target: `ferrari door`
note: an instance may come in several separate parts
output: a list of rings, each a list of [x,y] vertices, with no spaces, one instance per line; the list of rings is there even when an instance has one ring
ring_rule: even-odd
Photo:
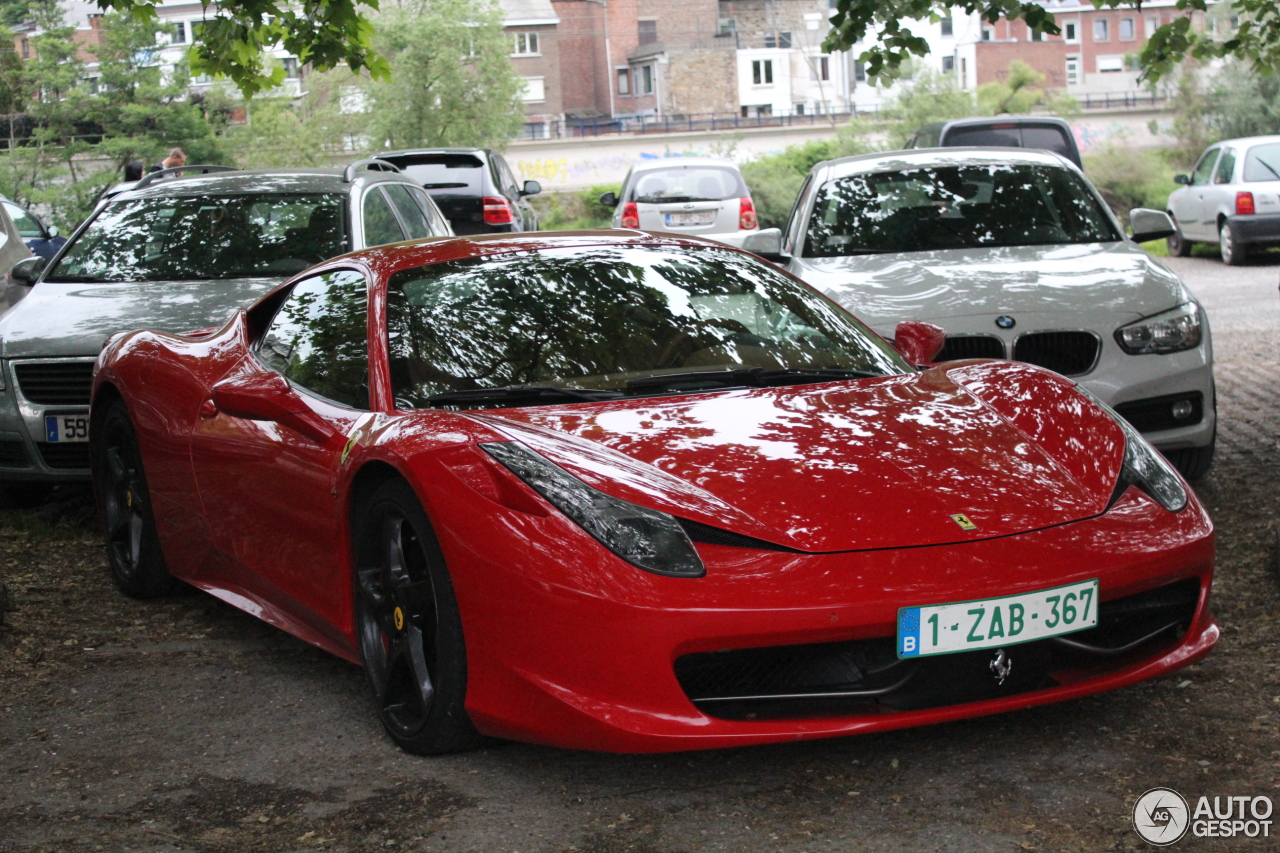
[[[299,281],[279,308],[268,329],[235,376],[272,371],[283,376],[311,412],[332,427],[333,435],[327,442],[274,421],[241,419],[219,411],[197,421],[190,446],[198,485],[216,547],[231,560],[243,588],[322,633],[347,625],[350,605],[343,533],[346,519],[332,493],[342,459],[343,437],[368,418],[367,289],[364,277],[355,271],[335,271]]]

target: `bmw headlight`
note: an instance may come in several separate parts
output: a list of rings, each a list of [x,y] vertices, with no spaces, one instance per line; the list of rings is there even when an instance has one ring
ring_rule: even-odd
[[[630,503],[598,491],[540,455],[514,442],[480,444],[484,450],[617,556],[640,569],[662,575],[693,578],[705,576],[705,569],[691,541],[678,521],[669,514]]]
[[[1173,309],[1119,328],[1115,334],[1116,340],[1124,351],[1130,354],[1153,354],[1170,353],[1194,348],[1200,344],[1202,339],[1202,323],[1199,306],[1191,301]]]
[[[1158,451],[1154,449],[1128,421],[1082,386],[1076,385],[1077,389],[1111,416],[1124,433],[1126,446],[1122,468],[1113,493],[1111,503],[1115,502],[1130,485],[1136,486],[1146,493],[1168,511],[1178,512],[1186,506],[1188,499],[1186,490],[1173,467]]]

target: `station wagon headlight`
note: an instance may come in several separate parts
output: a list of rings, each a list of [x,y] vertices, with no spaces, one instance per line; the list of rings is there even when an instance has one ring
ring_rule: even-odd
[[[705,569],[691,541],[677,520],[669,514],[637,505],[600,492],[540,455],[514,442],[482,443],[480,447],[603,545],[623,560],[643,570],[662,575],[692,578],[705,576]]]
[[[1123,431],[1125,439],[1125,454],[1120,473],[1111,498],[1112,505],[1130,486],[1136,486],[1170,512],[1179,512],[1186,506],[1188,499],[1187,492],[1173,466],[1124,418],[1082,386],[1076,385],[1077,389],[1107,413]]]
[[[1198,305],[1188,302],[1168,311],[1119,328],[1115,334],[1116,340],[1124,351],[1130,354],[1153,354],[1170,353],[1194,348],[1200,344],[1202,339],[1202,322]]]

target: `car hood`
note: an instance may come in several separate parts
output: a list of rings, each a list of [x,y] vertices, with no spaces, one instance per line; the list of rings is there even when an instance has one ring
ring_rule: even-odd
[[[571,406],[524,408],[470,416],[543,454],[602,491],[697,521],[803,551],[822,552],[935,545],[1004,536],[1091,517],[1106,510],[1124,452],[1119,428],[1062,378],[1024,373],[1003,378],[971,367],[972,381],[998,395],[1014,393],[1021,400],[986,403],[940,367],[920,374],[785,388],[748,390]],[[954,516],[965,515],[976,527],[968,531]],[[1046,429],[1065,439],[1048,442]]]
[[[42,282],[0,320],[0,357],[97,356],[109,334],[140,328],[171,332],[180,332],[223,325],[236,309],[247,305],[285,279],[281,278],[94,284]]]
[[[867,255],[836,258],[795,258],[789,269],[878,331],[892,333],[895,324],[904,320],[940,321],[967,316],[1063,313],[1148,316],[1173,307],[1190,299],[1178,277],[1136,245],[1128,241],[1114,243],[992,248]]]

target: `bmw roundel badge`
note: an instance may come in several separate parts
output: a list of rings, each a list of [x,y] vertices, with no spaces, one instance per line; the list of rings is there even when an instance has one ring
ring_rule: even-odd
[[[1006,315],[1002,315],[996,318],[995,323],[1000,329],[1011,329],[1016,325],[1016,321],[1012,316]]]

